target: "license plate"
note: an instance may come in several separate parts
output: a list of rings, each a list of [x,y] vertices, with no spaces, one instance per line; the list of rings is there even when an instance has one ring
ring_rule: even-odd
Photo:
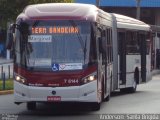
[[[61,96],[47,96],[47,101],[52,102],[53,101],[57,101],[55,102],[60,101],[61,101]]]

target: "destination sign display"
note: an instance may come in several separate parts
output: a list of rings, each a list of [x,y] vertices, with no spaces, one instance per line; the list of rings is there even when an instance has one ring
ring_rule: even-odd
[[[33,34],[75,34],[80,33],[80,28],[79,27],[67,26],[54,26],[52,27],[32,27],[32,31],[31,29],[32,33]]]

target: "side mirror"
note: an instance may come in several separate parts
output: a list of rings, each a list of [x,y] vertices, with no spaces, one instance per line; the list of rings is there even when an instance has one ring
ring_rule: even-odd
[[[12,47],[14,40],[14,36],[13,35],[15,32],[15,24],[11,24],[8,29],[7,32],[7,37],[6,44],[6,48],[10,50]]]

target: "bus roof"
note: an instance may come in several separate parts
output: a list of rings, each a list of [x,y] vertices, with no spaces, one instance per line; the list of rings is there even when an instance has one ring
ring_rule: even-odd
[[[18,18],[27,19],[58,19],[56,20],[63,19],[75,19],[82,20],[80,19],[94,21],[98,21],[98,16],[100,16],[102,18],[109,19],[107,20],[112,21],[111,14],[108,13],[98,8],[94,5],[89,4],[73,3],[46,3],[44,4],[40,4],[30,5],[25,8],[23,12],[18,17]],[[150,26],[141,21],[137,20],[133,18],[122,15],[116,14],[112,14],[116,17],[117,23],[117,27],[120,28],[144,30],[147,30],[147,32],[150,28]]]
[[[150,30],[150,26],[147,24],[139,20],[126,16],[118,14],[114,14],[116,13],[112,14],[116,17],[117,23],[117,28],[131,29],[140,30],[144,30],[149,31]]]
[[[42,4],[30,5],[25,8],[23,12],[18,18],[21,17],[26,17],[32,19],[37,19],[35,18],[44,19],[52,19],[50,18],[59,19],[83,19],[87,20],[96,21],[99,9],[94,5],[87,4],[73,3],[45,3],[47,4]]]

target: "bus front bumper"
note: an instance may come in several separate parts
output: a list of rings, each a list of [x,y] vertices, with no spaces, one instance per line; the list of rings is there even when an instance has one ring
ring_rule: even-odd
[[[14,81],[14,99],[15,103],[32,102],[98,102],[97,91],[97,81],[94,81],[84,85],[80,86],[61,87],[43,87],[27,86],[16,81]]]

